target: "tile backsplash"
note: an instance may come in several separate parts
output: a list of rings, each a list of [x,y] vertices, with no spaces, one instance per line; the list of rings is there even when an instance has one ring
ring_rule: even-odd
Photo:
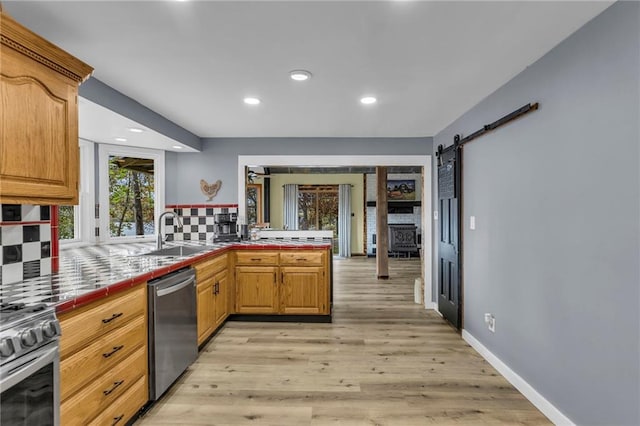
[[[1,204],[2,217],[0,223],[0,284],[17,282],[26,279],[50,274],[52,269],[52,243],[51,220],[51,206]]]
[[[227,204],[223,205],[170,205],[166,206],[166,210],[173,211],[179,216],[183,224],[183,230],[178,229],[173,218],[168,216],[165,220],[164,235],[166,235],[166,241],[195,240],[212,240],[214,236],[214,215],[221,213],[237,213],[237,204]]]
[[[1,204],[2,215],[0,222],[0,284],[17,282],[27,279],[51,274],[57,270],[58,260],[57,227],[57,207],[52,206]],[[183,230],[178,230],[172,218],[166,217],[164,229],[167,241],[194,240],[211,240],[214,236],[214,215],[220,213],[237,213],[237,204],[169,205],[165,209],[178,213],[184,225]]]

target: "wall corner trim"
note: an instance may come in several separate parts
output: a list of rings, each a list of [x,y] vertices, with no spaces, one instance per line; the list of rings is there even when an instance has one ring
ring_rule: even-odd
[[[426,302],[425,307],[426,310],[434,310],[436,313],[440,314],[438,310],[438,306],[436,302],[434,302],[428,301],[430,302]]]
[[[495,355],[479,341],[468,332],[462,329],[462,338],[486,360],[501,374],[536,407],[556,425],[576,426],[573,422],[549,401],[514,371]]]

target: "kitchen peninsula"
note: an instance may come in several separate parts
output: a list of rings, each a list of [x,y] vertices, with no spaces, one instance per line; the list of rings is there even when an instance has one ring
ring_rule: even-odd
[[[62,331],[60,342],[60,416],[62,424],[103,424],[129,420],[149,402],[148,386],[151,372],[147,365],[149,315],[146,282],[192,266],[196,273],[198,345],[202,346],[227,319],[312,321],[329,322],[331,318],[331,242],[321,240],[260,240],[243,242],[207,244],[196,242],[168,243],[168,248],[187,247],[193,254],[182,256],[149,256],[154,247],[153,243],[137,243],[90,246],[61,251],[59,273],[2,286],[1,299],[9,303],[44,303],[56,308]]]

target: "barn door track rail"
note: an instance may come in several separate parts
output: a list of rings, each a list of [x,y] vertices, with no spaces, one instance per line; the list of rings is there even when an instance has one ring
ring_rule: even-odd
[[[530,112],[537,110],[540,104],[536,103],[529,103],[514,111],[491,123],[483,126],[482,128],[463,138],[459,135],[454,136],[454,140],[458,139],[457,144],[459,147],[477,138],[502,126]]]

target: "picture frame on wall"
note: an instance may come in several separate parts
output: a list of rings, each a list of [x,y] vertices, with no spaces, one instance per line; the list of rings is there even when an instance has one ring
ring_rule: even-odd
[[[403,179],[399,180],[387,180],[387,195],[388,201],[412,201],[416,199],[416,188],[414,179]]]

